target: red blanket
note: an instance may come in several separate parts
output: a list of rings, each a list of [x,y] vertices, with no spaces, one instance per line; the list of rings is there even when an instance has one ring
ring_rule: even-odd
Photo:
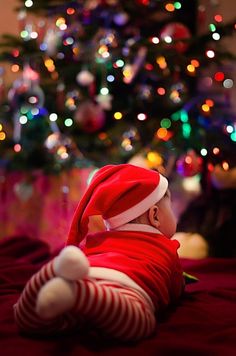
[[[225,356],[236,355],[236,259],[206,259],[197,261],[191,260],[182,260],[183,267],[186,272],[194,275],[199,278],[198,282],[187,286],[183,297],[179,304],[160,317],[155,336],[138,344],[126,345],[111,343],[103,343],[96,335],[87,333],[83,335],[72,334],[58,337],[40,338],[32,338],[20,335],[14,322],[12,308],[29,277],[39,269],[42,264],[52,258],[48,245],[41,241],[21,236],[2,239],[0,243],[0,331],[0,354],[4,356],[22,355],[29,356],[93,355],[99,353],[103,355],[141,356],[146,355],[178,355]]]

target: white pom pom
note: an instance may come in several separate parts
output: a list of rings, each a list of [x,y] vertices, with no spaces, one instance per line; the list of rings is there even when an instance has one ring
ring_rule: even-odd
[[[78,248],[74,246],[66,246],[55,259],[54,262],[54,268],[56,275],[64,278],[70,280],[77,280],[82,278],[88,275],[89,267],[89,262],[88,260],[82,251]]]
[[[56,277],[49,281],[43,286],[39,292],[36,304],[36,311],[39,316],[44,319],[49,319],[54,318],[72,309],[75,303],[76,299],[76,293],[77,291],[75,282],[67,281],[59,277]]]

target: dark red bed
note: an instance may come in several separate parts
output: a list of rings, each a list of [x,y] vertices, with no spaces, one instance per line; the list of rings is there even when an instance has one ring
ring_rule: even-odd
[[[0,327],[0,356],[22,355],[27,356],[39,356],[82,355],[133,355],[202,355],[213,356],[217,355],[222,356],[236,355],[236,259],[223,259],[209,258],[202,260],[181,260],[185,271],[194,275],[199,278],[198,282],[187,286],[183,298],[177,306],[161,317],[154,337],[134,345],[108,344],[103,342],[95,335],[81,335],[73,334],[45,339],[39,338],[32,338],[20,335],[14,322],[12,308],[28,278],[39,269],[41,265],[52,257],[49,247],[44,242],[23,236],[3,238],[0,242],[0,286],[1,290]]]

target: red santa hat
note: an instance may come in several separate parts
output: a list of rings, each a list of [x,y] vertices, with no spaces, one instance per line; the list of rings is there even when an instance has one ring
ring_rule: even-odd
[[[107,165],[97,171],[79,203],[74,215],[69,233],[67,244],[73,244],[78,245],[84,238],[88,231],[89,216],[101,215],[108,230],[115,229],[131,221],[146,212],[154,204],[161,200],[165,193],[168,187],[168,182],[166,178],[156,171],[151,170],[128,164],[122,164],[118,165]]]

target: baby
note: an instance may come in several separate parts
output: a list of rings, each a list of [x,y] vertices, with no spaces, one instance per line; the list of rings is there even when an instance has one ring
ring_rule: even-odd
[[[176,220],[171,207],[170,196],[167,179],[157,172],[128,164],[120,165],[109,165],[100,169],[94,176],[76,209],[69,234],[67,244],[60,254],[47,264],[29,280],[14,308],[16,321],[20,329],[27,333],[45,334],[56,333],[86,326],[93,327],[106,337],[124,341],[136,341],[150,336],[155,332],[157,314],[171,303],[177,302],[184,289],[183,273],[177,252],[180,243],[170,239],[175,232]],[[88,234],[89,218],[101,214],[107,230]]]

